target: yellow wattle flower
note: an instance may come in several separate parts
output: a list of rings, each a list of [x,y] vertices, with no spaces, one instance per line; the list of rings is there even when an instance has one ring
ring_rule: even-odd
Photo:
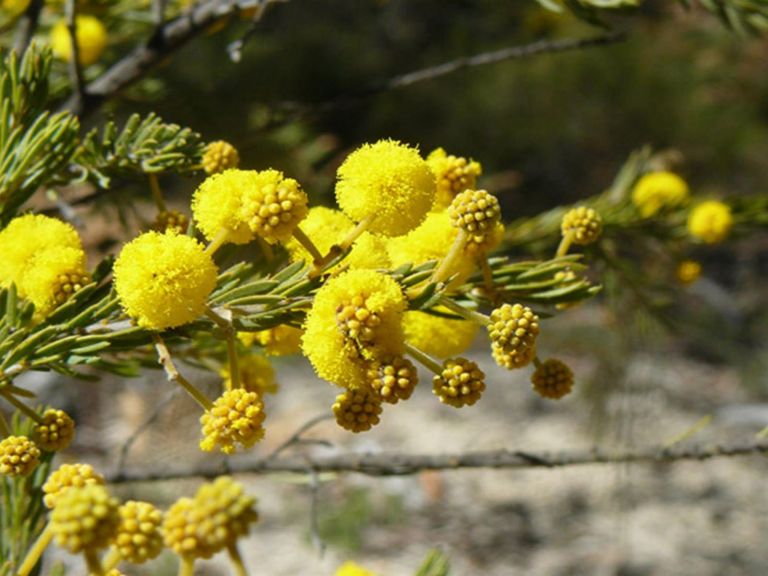
[[[684,285],[689,285],[695,282],[700,278],[702,271],[702,267],[700,263],[694,260],[684,260],[679,263],[675,272],[676,277],[679,282]]]
[[[339,385],[349,387],[365,386],[367,362],[386,355],[402,355],[403,347],[402,318],[406,303],[400,285],[388,275],[373,271],[360,269],[347,271],[329,280],[316,293],[312,307],[306,317],[302,342],[302,349],[320,377]]]
[[[367,230],[387,236],[400,236],[418,226],[433,205],[435,194],[435,178],[426,162],[420,156],[418,150],[393,140],[381,140],[373,144],[365,144],[350,154],[338,170],[338,179],[336,187],[336,196],[339,207],[355,222],[371,218]]]
[[[447,154],[443,148],[437,148],[428,155],[426,161],[436,178],[436,196],[433,209],[440,210],[447,208],[451,203],[454,197],[465,190],[476,188],[476,178],[482,174],[482,168],[479,162]]]
[[[403,326],[406,341],[410,344],[429,355],[441,358],[446,358],[456,356],[466,351],[472,343],[479,329],[479,325],[475,322],[459,319],[446,318],[418,311],[409,311],[404,315]]]
[[[76,19],[76,35],[80,65],[85,66],[95,63],[100,57],[107,45],[108,39],[107,31],[103,23],[94,16],[86,15],[79,15]],[[70,61],[72,57],[72,48],[71,37],[65,21],[60,21],[52,27],[50,34],[50,41],[52,50],[55,56],[65,61]]]
[[[281,356],[301,353],[301,340],[303,332],[302,329],[283,324],[264,330],[256,332],[239,332],[238,337],[245,346],[252,346],[257,343],[262,346],[266,354],[272,356]]]
[[[689,234],[707,244],[714,244],[722,242],[728,235],[733,225],[733,218],[730,206],[722,202],[714,200],[710,200],[702,202],[694,207],[690,212],[687,223],[687,227]]]
[[[140,326],[156,330],[160,330],[185,324],[197,318],[204,310],[207,299],[217,282],[217,268],[209,254],[205,252],[202,245],[191,237],[168,233],[147,232],[125,245],[114,263],[114,286],[121,304],[127,315],[136,319]]]
[[[273,394],[277,392],[278,388],[273,367],[269,360],[262,355],[258,354],[244,354],[239,356],[238,361],[238,366],[241,386],[247,391],[256,393],[260,396],[269,393]],[[229,364],[225,364],[219,372],[224,381],[224,386],[226,390],[231,387],[231,373]]]
[[[335,573],[335,576],[377,576],[376,574],[351,561],[348,561],[343,564],[339,566]]]
[[[348,233],[352,231],[355,225],[342,211],[320,206],[311,208],[308,212],[306,217],[301,223],[301,229],[312,241],[322,254],[327,254],[333,245],[341,242]],[[360,268],[376,269],[388,267],[390,263],[388,258],[384,239],[365,231],[354,243],[350,252],[340,265],[351,269]],[[292,261],[304,261],[308,264],[312,264],[312,257],[300,243],[293,238],[284,243]]]
[[[651,217],[664,208],[672,208],[680,206],[687,202],[689,195],[689,189],[687,184],[680,176],[666,171],[650,172],[642,176],[635,185],[632,192],[632,201],[638,209],[643,217]]]
[[[230,169],[211,175],[204,180],[193,194],[192,203],[192,211],[197,227],[210,242],[225,228],[228,232],[227,241],[236,244],[246,244],[254,239],[255,234],[251,229],[244,215],[245,210],[244,203],[245,191],[257,185],[256,172],[251,170]]]

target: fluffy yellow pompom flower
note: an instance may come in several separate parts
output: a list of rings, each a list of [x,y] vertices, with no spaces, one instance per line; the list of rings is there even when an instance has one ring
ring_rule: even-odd
[[[377,576],[376,574],[370,571],[351,561],[347,561],[338,568],[335,573],[335,576]]]
[[[58,305],[66,301],[68,297],[90,281],[86,268],[86,255],[82,249],[56,246],[42,251],[34,258],[34,265],[19,282],[19,293],[34,303],[38,315],[45,316]]]
[[[249,225],[245,214],[244,199],[246,191],[258,185],[255,171],[231,169],[207,177],[193,194],[192,203],[193,215],[198,228],[209,241],[214,239],[223,229],[228,231],[227,241],[237,244],[245,244],[253,240],[255,236]]]
[[[30,3],[30,0],[3,0],[0,4],[3,10],[14,16],[22,14],[26,10]]]
[[[320,377],[342,386],[355,387],[366,384],[366,362],[384,355],[402,355],[403,344],[402,317],[405,306],[405,298],[398,283],[387,275],[369,270],[351,270],[329,280],[317,293],[305,321],[302,349]]]
[[[124,247],[114,264],[114,286],[121,304],[128,315],[136,319],[140,326],[157,330],[183,325],[195,319],[203,312],[207,298],[217,283],[217,269],[210,255],[205,252],[202,245],[191,237],[167,233],[148,232],[139,236]]]
[[[466,351],[472,343],[479,329],[479,325],[475,322],[464,320],[446,318],[418,311],[409,311],[404,314],[403,327],[406,341],[410,344],[429,355],[444,358],[456,356]]]
[[[465,158],[447,154],[443,148],[438,148],[428,155],[426,161],[436,178],[436,194],[434,209],[439,210],[447,208],[451,203],[454,197],[465,190],[475,188],[477,177],[481,175],[482,169],[480,163]]]
[[[433,205],[435,194],[435,178],[426,162],[422,159],[417,150],[394,140],[381,140],[373,144],[365,144],[350,154],[338,170],[338,181],[336,187],[336,196],[339,207],[355,222],[371,218],[367,230],[387,236],[400,236],[419,225]]]
[[[447,212],[430,212],[423,223],[405,236],[390,239],[387,245],[388,251],[392,266],[396,267],[408,263],[412,263],[416,265],[432,260],[442,260],[449,252],[459,231],[452,225]],[[461,282],[469,276],[474,269],[473,260],[469,257],[455,259],[447,275],[457,275],[457,282]]]
[[[696,205],[691,211],[688,218],[687,225],[689,234],[707,244],[714,244],[722,242],[728,236],[733,224],[733,218],[730,207],[726,204],[722,202],[714,200],[709,200]]]
[[[108,38],[107,31],[102,22],[93,16],[87,15],[79,15],[76,19],[76,38],[78,47],[80,65],[86,66],[95,63],[100,57],[107,45]],[[51,28],[50,37],[51,47],[55,56],[65,61],[70,61],[72,57],[72,48],[71,37],[66,22],[60,21]]]
[[[325,207],[313,207],[308,212],[307,216],[301,223],[302,230],[312,241],[322,254],[326,254],[334,244],[341,242],[346,235],[354,229],[355,225],[343,212]],[[383,239],[368,232],[364,232],[355,241],[350,252],[341,264],[351,269],[360,268],[374,269],[379,268],[387,268],[389,264],[386,248],[386,244]],[[308,251],[296,239],[291,239],[285,244],[292,261],[304,261],[311,265],[313,260]]]
[[[202,160],[202,164],[204,171],[208,174],[213,174],[221,172],[225,170],[238,167],[240,159],[237,149],[229,143],[225,141],[215,141],[207,144]]]
[[[238,359],[238,363],[240,382],[243,388],[250,392],[254,392],[261,396],[267,393],[276,393],[278,389],[278,385],[275,380],[275,374],[272,365],[267,358],[259,354],[241,355]],[[224,381],[225,389],[231,388],[231,378],[230,367],[226,363],[219,372]]]
[[[649,217],[654,215],[664,208],[672,208],[683,205],[689,198],[689,189],[687,183],[676,174],[664,171],[647,173],[639,179],[632,192],[632,201],[638,209],[643,217]]]
[[[251,346],[255,344],[259,344],[263,347],[266,354],[272,356],[281,356],[301,353],[301,340],[303,332],[302,329],[287,325],[279,325],[268,329],[256,332],[239,332],[238,337],[245,346]]]

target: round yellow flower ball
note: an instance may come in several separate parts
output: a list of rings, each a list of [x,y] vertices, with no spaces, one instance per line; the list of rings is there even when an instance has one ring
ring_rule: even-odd
[[[479,329],[479,325],[475,322],[464,320],[446,318],[419,311],[408,311],[404,316],[403,326],[405,337],[407,342],[429,355],[444,358],[456,356],[466,351],[472,343]]]
[[[336,196],[339,207],[355,222],[371,218],[367,230],[387,236],[401,236],[420,224],[433,205],[436,187],[435,178],[426,162],[420,156],[418,150],[393,140],[381,140],[373,144],[365,144],[350,154],[338,170],[338,181],[336,187]]]
[[[664,208],[671,208],[683,205],[689,198],[689,189],[687,183],[679,176],[670,172],[661,171],[645,174],[639,179],[632,192],[632,201],[643,217],[651,217]]]
[[[114,286],[122,306],[126,313],[137,320],[141,327],[159,330],[182,325],[195,319],[203,312],[207,298],[217,283],[217,269],[210,255],[204,251],[203,246],[193,238],[170,233],[147,232],[138,237],[124,247],[114,264]]]
[[[79,61],[82,66],[89,66],[97,61],[107,46],[108,37],[106,28],[96,17],[88,15],[79,15],[76,19],[76,37],[79,51]],[[71,61],[73,52],[70,33],[65,21],[60,21],[51,28],[50,37],[51,47],[55,56],[65,61]]]
[[[251,229],[244,215],[244,205],[243,200],[246,190],[256,186],[256,172],[251,170],[230,169],[207,177],[194,193],[192,200],[192,211],[197,227],[210,242],[225,228],[228,232],[227,241],[236,244],[246,244],[254,239],[255,234]]]
[[[701,203],[694,207],[688,217],[687,226],[689,234],[707,244],[714,244],[722,242],[729,234],[733,224],[733,218],[730,207],[726,204],[722,202],[714,200],[709,200]]]

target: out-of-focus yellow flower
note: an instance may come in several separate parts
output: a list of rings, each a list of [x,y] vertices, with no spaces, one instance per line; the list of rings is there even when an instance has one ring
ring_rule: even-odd
[[[687,225],[689,234],[707,244],[714,244],[722,242],[729,234],[733,224],[733,218],[730,206],[722,202],[714,200],[710,200],[702,202],[694,207],[691,211],[688,218]]]
[[[483,172],[480,163],[465,158],[447,154],[443,148],[437,148],[428,155],[426,161],[436,178],[436,196],[433,209],[440,210],[447,208],[451,203],[454,197],[465,190],[475,188],[477,177]]]
[[[646,174],[639,179],[632,192],[632,201],[638,209],[643,217],[649,217],[654,215],[664,208],[672,208],[680,206],[687,202],[689,195],[689,189],[687,183],[679,176],[670,172],[660,171]]]
[[[208,174],[218,173],[228,169],[237,168],[240,160],[238,152],[236,148],[226,141],[221,140],[209,143],[206,147],[202,160],[202,164],[204,171]]]
[[[297,354],[301,352],[301,340],[303,332],[302,329],[287,325],[279,325],[268,329],[256,332],[242,332],[238,333],[238,337],[245,346],[252,346],[256,344],[263,346],[266,354],[273,356],[279,356]]]
[[[192,321],[203,312],[207,299],[217,282],[217,269],[210,255],[204,251],[203,246],[193,238],[170,233],[147,232],[134,239],[123,248],[114,265],[114,286],[122,306],[126,313],[137,320],[140,326],[157,330],[178,326]]]
[[[30,0],[3,0],[0,4],[3,10],[14,16],[22,14],[27,8],[29,6]]]
[[[676,277],[679,282],[684,285],[689,285],[695,282],[700,278],[702,271],[702,267],[699,262],[692,260],[684,260],[678,264],[676,271]]]
[[[446,318],[418,311],[408,311],[404,316],[403,326],[406,341],[427,354],[441,358],[456,356],[464,352],[471,344],[479,329],[479,325],[475,322],[464,320]]]
[[[338,181],[336,187],[336,197],[340,208],[355,222],[370,218],[368,231],[388,236],[401,236],[419,225],[433,205],[435,194],[435,178],[426,162],[422,159],[417,150],[394,140],[381,140],[373,144],[365,144],[350,154],[338,170]]]
[[[79,61],[82,66],[87,66],[96,62],[106,48],[108,40],[107,30],[100,20],[93,16],[87,15],[79,15],[76,19],[76,37],[79,51]],[[72,57],[72,48],[71,37],[65,21],[60,21],[51,28],[50,41],[54,55],[65,61],[70,61]]]
[[[267,393],[276,393],[278,389],[278,385],[275,379],[275,374],[272,365],[267,358],[259,354],[248,354],[239,356],[238,363],[240,382],[243,388],[250,392],[254,392],[262,396]],[[229,364],[225,364],[219,372],[225,383],[225,388],[229,388],[231,384],[231,374]]]
[[[351,561],[348,561],[343,564],[339,566],[335,573],[335,576],[377,576],[376,574]]]

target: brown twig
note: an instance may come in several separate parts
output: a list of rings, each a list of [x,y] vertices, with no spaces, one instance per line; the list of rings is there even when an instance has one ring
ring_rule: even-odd
[[[66,24],[68,29],[71,43],[71,55],[68,67],[72,88],[74,92],[71,98],[79,105],[84,100],[84,82],[80,58],[80,47],[77,38],[77,11],[76,0],[66,0],[65,9]]]
[[[249,462],[237,461],[230,464],[233,473],[268,474],[285,472],[304,474],[310,469],[320,472],[348,473],[352,472],[373,476],[393,476],[414,474],[424,470],[446,470],[492,468],[499,469],[558,468],[582,465],[631,463],[670,463],[679,461],[755,455],[768,453],[768,440],[707,446],[697,445],[664,448],[657,446],[625,450],[615,450],[600,448],[553,453],[511,450],[478,451],[441,454],[359,453],[316,456],[290,457],[272,459],[266,458]],[[111,483],[156,481],[192,477],[213,478],[220,472],[212,467],[165,467],[160,470],[127,471],[120,475],[114,475],[108,479]]]

